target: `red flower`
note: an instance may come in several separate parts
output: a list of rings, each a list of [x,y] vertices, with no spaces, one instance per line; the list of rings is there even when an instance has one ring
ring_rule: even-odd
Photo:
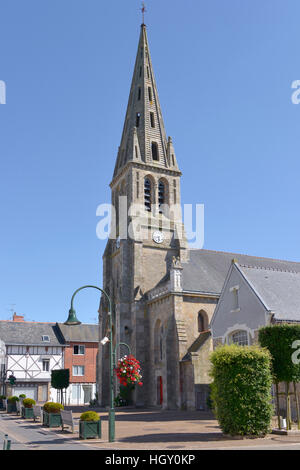
[[[130,356],[125,356],[118,361],[118,366],[115,370],[121,385],[125,385],[131,384],[135,385],[137,382],[139,385],[143,385],[141,381],[140,366],[139,361],[132,355],[128,355]]]

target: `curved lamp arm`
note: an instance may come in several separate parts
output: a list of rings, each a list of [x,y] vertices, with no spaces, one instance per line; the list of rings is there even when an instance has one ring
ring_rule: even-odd
[[[111,299],[110,298],[106,292],[102,289],[96,286],[90,285],[85,285],[87,286],[83,286],[76,290],[72,296],[71,301],[71,306],[69,311],[69,315],[67,321],[63,324],[70,325],[78,325],[82,323],[77,319],[76,314],[76,312],[73,307],[74,298],[77,293],[82,290],[86,288],[93,288],[99,290],[105,296],[108,301],[109,305],[109,310],[108,315],[111,315],[112,309]]]
[[[117,344],[116,343],[113,353],[113,364],[115,369],[116,365],[116,352],[118,347],[123,346],[127,347],[129,355],[131,354],[131,350],[129,345],[127,343],[121,342]]]

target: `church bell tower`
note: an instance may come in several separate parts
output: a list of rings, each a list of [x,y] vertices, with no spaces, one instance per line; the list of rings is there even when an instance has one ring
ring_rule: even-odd
[[[135,392],[134,400],[136,404],[141,406],[147,404],[147,387],[149,358],[147,302],[147,292],[152,289],[168,276],[173,257],[186,260],[188,252],[181,215],[180,198],[180,173],[171,137],[167,137],[164,124],[151,60],[146,27],[144,22],[141,26],[137,53],[123,130],[112,179],[110,184],[112,205],[115,210],[110,235],[103,257],[103,287],[112,299],[114,307],[114,331],[115,345],[124,342],[130,346],[132,352],[141,363],[144,386]],[[99,398],[103,405],[108,403],[108,348],[99,346]],[[107,324],[105,302],[103,298],[100,307],[99,323],[100,327],[100,339],[105,336]],[[121,345],[117,352],[117,358],[128,352]]]

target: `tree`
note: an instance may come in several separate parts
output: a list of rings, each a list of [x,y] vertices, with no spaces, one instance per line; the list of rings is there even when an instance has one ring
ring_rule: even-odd
[[[59,369],[55,370],[51,370],[51,386],[56,389],[60,391],[60,394],[61,404],[63,404],[63,389],[64,389],[68,388],[69,384],[69,369]]]
[[[272,374],[276,389],[277,412],[278,418],[278,426],[280,429],[279,394],[279,382],[285,382],[286,409],[287,429],[291,429],[290,383],[293,383],[297,415],[298,427],[300,430],[300,418],[298,397],[296,387],[296,383],[300,381],[300,364],[298,360],[293,360],[295,349],[295,343],[300,340],[300,325],[296,324],[278,324],[260,328],[259,333],[259,342],[261,346],[268,349],[272,357]]]

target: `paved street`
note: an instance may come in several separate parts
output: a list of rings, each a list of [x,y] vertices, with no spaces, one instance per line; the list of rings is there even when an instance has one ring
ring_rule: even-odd
[[[123,409],[122,411],[117,410],[116,417],[116,440],[113,444],[108,442],[108,430],[107,411],[99,410],[102,421],[102,439],[92,439],[84,441],[79,439],[77,427],[74,434],[68,431],[62,432],[60,428],[51,429],[44,427],[38,422],[34,423],[31,419],[25,420],[15,415],[8,415],[0,411],[0,445],[2,449],[4,434],[8,434],[12,441],[11,450],[131,450],[164,450],[168,451],[193,450],[230,450],[234,449],[257,450],[300,450],[300,436],[285,436],[269,435],[263,439],[230,439],[223,436],[215,419],[209,413],[197,412]],[[77,421],[83,409],[73,408],[73,414]]]
[[[0,411],[0,450],[3,446],[4,435],[7,434],[11,440],[11,450],[89,450],[90,448],[77,441],[80,439],[65,439],[63,433],[59,430],[61,428],[51,429],[44,427],[38,422],[34,423],[31,419],[26,420],[17,416],[14,414],[7,414]]]

